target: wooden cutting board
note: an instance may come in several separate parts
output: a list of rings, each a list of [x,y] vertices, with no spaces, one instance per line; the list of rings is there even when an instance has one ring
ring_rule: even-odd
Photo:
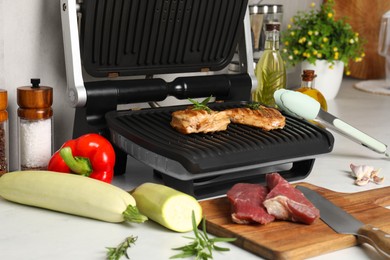
[[[302,259],[319,255],[353,246],[357,244],[356,238],[352,235],[344,235],[335,233],[332,229],[319,219],[315,221],[312,225],[299,224],[285,221],[277,221],[264,225],[242,225],[233,223],[230,217],[230,204],[226,196],[200,202],[203,208],[208,233],[221,237],[235,237],[238,239],[233,243],[244,249],[267,259]],[[329,190],[306,183],[298,183],[317,191],[325,197],[351,214],[364,223],[375,225],[385,231],[390,233],[390,210],[384,207],[390,205],[390,187],[378,188],[378,189],[350,194],[334,192]]]

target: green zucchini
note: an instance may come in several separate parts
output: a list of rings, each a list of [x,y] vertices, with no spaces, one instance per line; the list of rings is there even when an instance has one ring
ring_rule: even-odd
[[[194,197],[169,187],[160,184],[150,183],[144,183],[139,186],[131,193],[137,202],[137,206],[141,213],[145,215],[150,219],[158,223],[171,230],[179,232],[187,232],[193,230],[192,219],[192,212],[194,212],[196,225],[199,225],[202,218],[202,208],[198,201]]]
[[[135,199],[127,192],[113,185],[94,179],[79,175],[62,173],[49,171],[15,171],[4,174],[0,179],[0,196],[7,200],[18,203],[52,210],[75,215],[91,218],[108,222],[144,222],[147,218],[138,212]]]

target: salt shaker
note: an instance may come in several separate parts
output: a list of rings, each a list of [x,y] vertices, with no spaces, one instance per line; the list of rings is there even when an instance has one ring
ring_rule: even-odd
[[[32,86],[25,86],[17,88],[18,117],[19,163],[20,170],[46,170],[49,161],[53,153],[53,112],[52,108],[53,96],[53,91],[51,87],[43,86],[39,86],[40,82],[40,79],[31,79]]]
[[[8,114],[7,109],[6,111],[8,104],[8,97],[7,92],[6,90],[0,89],[0,176],[7,172],[8,172],[9,164],[9,141]]]

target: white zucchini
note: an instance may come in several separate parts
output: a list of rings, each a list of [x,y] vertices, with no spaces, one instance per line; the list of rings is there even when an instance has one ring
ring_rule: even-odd
[[[132,193],[132,195],[137,202],[137,206],[141,213],[145,215],[150,219],[164,226],[169,229],[179,232],[187,232],[193,230],[192,221],[192,212],[194,212],[196,224],[198,226],[202,218],[202,208],[198,201],[194,197],[169,187],[160,184],[150,183],[144,183],[136,188]]]
[[[71,214],[100,220],[110,222],[122,222],[126,221],[135,222],[144,222],[147,218],[139,213],[137,208],[135,199],[127,192],[117,187],[107,183],[80,175],[69,174],[47,171],[16,171],[4,174],[0,179],[0,196],[7,200],[18,203],[52,210]]]

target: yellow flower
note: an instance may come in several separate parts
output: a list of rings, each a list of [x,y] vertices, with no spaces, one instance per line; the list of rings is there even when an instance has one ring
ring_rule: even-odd
[[[355,62],[361,62],[362,60],[362,58],[360,57],[356,57],[355,60]]]
[[[290,33],[291,36],[295,36],[295,32],[293,31],[291,32]]]
[[[335,52],[334,55],[334,59],[337,60],[339,59],[339,52]]]
[[[337,46],[336,48],[335,46],[333,49],[334,52],[337,52],[338,50]]]
[[[314,34],[316,36],[320,33],[317,31],[315,31]]]
[[[347,76],[351,74],[351,71],[349,70],[347,70],[345,74],[347,75]]]
[[[291,55],[289,55],[288,58],[289,60],[293,60],[293,56]]]
[[[327,37],[323,37],[322,41],[324,42],[328,42],[329,39]]]
[[[310,46],[312,45],[312,42],[310,41],[308,41],[307,45]]]
[[[288,40],[287,42],[286,40],[284,43],[285,46],[288,46],[289,44]]]
[[[297,41],[301,44],[302,44],[306,41],[306,37],[303,37],[301,38]]]
[[[308,36],[309,34],[311,36],[313,33],[313,31],[309,30],[308,32]]]
[[[328,18],[332,18],[333,17],[333,13],[329,13],[327,14]]]
[[[313,50],[312,54],[315,55],[317,55],[318,51],[317,50]]]
[[[296,49],[294,49],[293,52],[295,55],[299,54],[299,51]]]
[[[314,3],[313,1],[310,6],[312,7],[310,8],[314,8],[316,5],[315,1]]]
[[[365,57],[365,53],[363,52],[361,55],[362,58]]]
[[[292,27],[291,23],[290,25],[289,23],[287,26],[288,29],[291,29]]]
[[[317,56],[318,59],[321,59],[322,58],[322,54],[320,53],[318,53]]]
[[[335,66],[331,65],[330,64],[329,69],[334,69],[334,67]]]
[[[354,39],[350,39],[349,42],[351,44],[353,44],[355,42]]]

